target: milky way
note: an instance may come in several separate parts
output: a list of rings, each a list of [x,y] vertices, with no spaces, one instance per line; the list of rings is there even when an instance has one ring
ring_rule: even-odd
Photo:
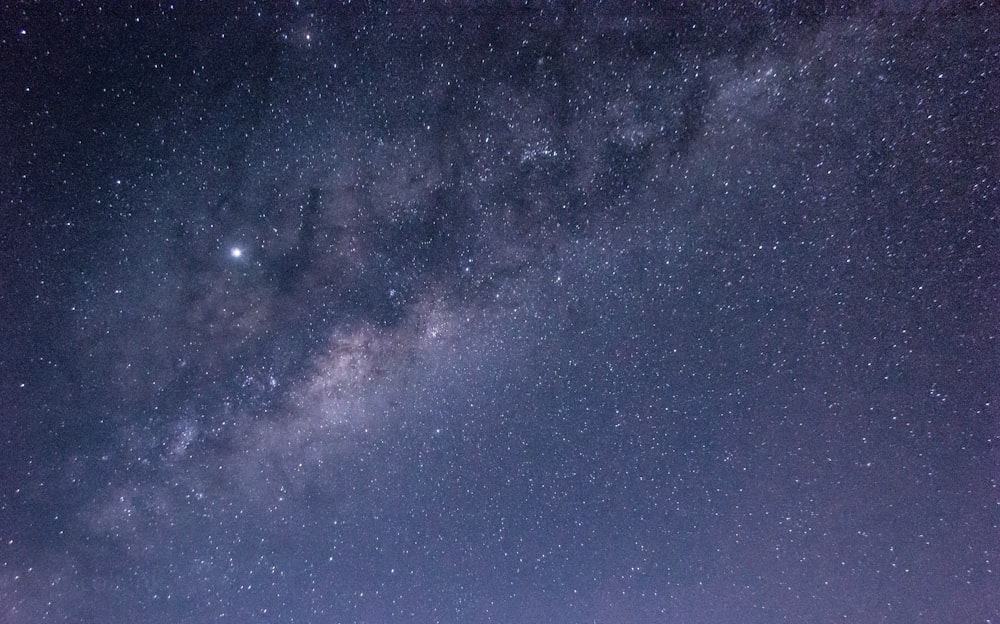
[[[286,5],[29,4],[0,8],[0,319],[0,622],[416,622],[465,623],[992,622],[1000,602],[1000,451],[1000,11],[959,3],[879,3],[860,9],[801,9],[782,2],[654,9],[615,3],[576,9],[545,3],[457,3],[389,10],[298,2]]]

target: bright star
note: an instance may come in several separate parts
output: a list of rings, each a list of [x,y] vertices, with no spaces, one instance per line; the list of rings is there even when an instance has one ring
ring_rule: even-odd
[[[241,258],[243,254],[243,250],[241,248],[237,247],[232,247],[230,251],[230,254],[232,258],[237,258],[235,259]]]

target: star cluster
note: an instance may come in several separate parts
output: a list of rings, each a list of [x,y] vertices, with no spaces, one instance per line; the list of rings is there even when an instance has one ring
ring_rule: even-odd
[[[465,622],[992,622],[999,602],[1000,356],[1000,12],[988,6],[877,4],[855,9],[803,9],[779,2],[663,6],[458,3],[377,10],[302,1],[286,5],[28,4],[0,8],[0,155],[0,261],[0,622]]]

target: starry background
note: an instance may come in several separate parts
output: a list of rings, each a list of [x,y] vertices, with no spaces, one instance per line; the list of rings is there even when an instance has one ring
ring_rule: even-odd
[[[1000,598],[1000,252],[1000,11],[986,3],[888,2],[847,10],[826,3],[638,4],[461,3],[392,9],[303,3],[6,3],[0,32],[0,623],[411,622],[469,623],[998,622]]]

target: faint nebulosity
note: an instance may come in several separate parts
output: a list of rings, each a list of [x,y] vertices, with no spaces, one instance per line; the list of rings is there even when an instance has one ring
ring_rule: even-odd
[[[801,3],[623,3],[471,2],[360,6],[306,1],[291,3],[10,3],[0,10],[0,563],[0,623],[553,623],[996,622],[1000,600],[1000,210],[1000,9],[975,2]]]

